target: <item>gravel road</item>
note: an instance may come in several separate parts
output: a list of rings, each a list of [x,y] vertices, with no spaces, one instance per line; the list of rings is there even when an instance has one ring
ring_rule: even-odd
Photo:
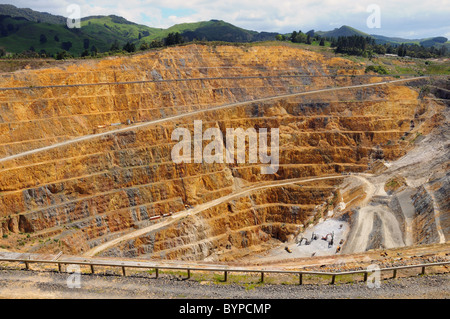
[[[290,299],[307,299],[364,298],[395,298],[446,299],[450,298],[449,273],[382,280],[380,288],[370,288],[363,282],[331,285],[327,284],[283,285],[268,284],[247,286],[238,284],[227,284],[190,280],[182,280],[175,275],[164,274],[158,280],[146,273],[135,274],[125,277],[110,275],[102,275],[82,274],[81,279],[81,288],[68,289],[67,282],[69,274],[50,271],[33,271],[0,269],[0,298],[44,298],[48,299],[57,298],[73,299],[98,298],[102,299],[121,298],[187,298],[201,299],[205,298],[222,299],[275,299],[279,298]]]

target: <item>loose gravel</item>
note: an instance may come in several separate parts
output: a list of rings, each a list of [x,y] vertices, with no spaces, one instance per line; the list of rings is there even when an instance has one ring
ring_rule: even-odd
[[[55,298],[74,299],[97,298],[101,299],[122,298],[174,298],[201,299],[205,298],[222,299],[244,299],[248,298],[257,299],[315,299],[394,298],[445,299],[450,298],[449,273],[437,274],[382,280],[379,288],[370,288],[363,282],[348,283],[332,285],[328,284],[283,285],[279,284],[257,284],[215,283],[208,281],[185,280],[175,275],[163,275],[156,279],[148,273],[141,273],[128,276],[85,274],[81,275],[81,288],[68,288],[67,281],[71,274],[52,271],[35,271],[0,269],[0,298],[41,298],[50,299]]]

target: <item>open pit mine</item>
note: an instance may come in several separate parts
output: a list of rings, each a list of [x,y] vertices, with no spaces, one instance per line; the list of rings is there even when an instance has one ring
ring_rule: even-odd
[[[365,64],[284,45],[207,45],[191,44],[126,56],[70,61],[55,66],[4,73],[0,75],[0,244],[3,251],[88,256],[224,263],[276,263],[287,259],[360,253],[378,249],[447,243],[450,238],[449,141],[449,77],[383,76],[365,71]],[[270,165],[258,158],[252,162],[249,158],[259,146],[249,138],[241,152],[232,153],[232,159],[213,162],[194,160],[195,142],[184,150],[192,150],[190,161],[173,161],[172,150],[179,141],[172,136],[177,128],[195,135],[194,121],[202,121],[200,148],[204,152],[213,139],[205,133],[210,128],[226,137],[227,129],[278,130],[278,149],[269,149],[268,156],[277,150],[278,164],[271,174],[261,174],[261,168]],[[228,144],[218,156],[227,156]],[[245,160],[236,160],[243,151]]]

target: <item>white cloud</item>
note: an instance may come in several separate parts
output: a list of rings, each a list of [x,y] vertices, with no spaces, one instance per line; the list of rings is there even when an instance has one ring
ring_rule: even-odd
[[[116,14],[134,22],[145,24],[154,27],[168,27],[177,23],[200,21],[214,19],[220,19],[244,28],[260,31],[266,31],[289,32],[293,30],[307,31],[311,29],[320,30],[327,30],[344,25],[349,25],[368,33],[380,34],[392,36],[402,36],[423,37],[449,34],[450,0],[417,0],[403,1],[381,0],[363,0],[356,2],[348,0],[258,0],[124,0],[23,0],[0,0],[0,3],[10,3],[20,7],[30,7],[36,10],[67,16],[66,7],[72,3],[80,4],[82,11],[82,16]],[[370,13],[366,13],[367,6],[373,3],[381,8],[381,29],[369,29],[366,25],[366,20]],[[175,14],[166,14],[174,10]]]

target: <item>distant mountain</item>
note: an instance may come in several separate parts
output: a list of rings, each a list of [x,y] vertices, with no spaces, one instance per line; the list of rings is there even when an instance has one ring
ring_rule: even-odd
[[[231,24],[220,20],[215,20],[190,23],[177,24],[167,29],[153,28],[143,25],[136,24],[121,17],[113,16],[93,16],[82,19],[82,26],[81,30],[93,37],[104,40],[111,44],[115,40],[125,43],[129,41],[139,44],[156,40],[161,40],[167,37],[169,33],[174,33],[179,32],[183,37],[189,41],[196,40],[215,41],[238,42],[247,42],[273,40],[278,33],[259,32],[242,29]]]
[[[64,16],[53,15],[49,13],[35,11],[31,9],[27,8],[18,8],[13,5],[5,4],[0,4],[0,14],[9,16],[14,17],[21,17],[26,19],[29,21],[46,23],[55,24],[66,24],[67,18],[63,17]]]
[[[425,47],[430,47],[435,46],[441,44],[445,44],[448,40],[447,38],[443,37],[433,37],[435,38],[431,38],[420,41],[420,45],[424,46]]]
[[[407,39],[396,37],[390,37],[379,35],[372,34],[368,34],[351,27],[345,25],[330,31],[321,31],[315,32],[315,34],[329,38],[334,38],[350,36],[356,35],[361,36],[374,38],[377,44],[382,44],[389,43],[397,45],[404,43],[411,44],[415,44],[422,45],[425,47],[439,47],[443,45],[448,45],[445,43],[449,40],[444,37],[438,37],[419,39]]]
[[[108,51],[116,40],[121,47],[128,42],[134,43],[138,47],[144,42],[148,43],[154,40],[162,40],[170,33],[179,32],[187,41],[198,40],[236,42],[247,42],[273,40],[278,33],[260,32],[243,29],[223,21],[217,20],[179,24],[166,29],[154,28],[132,22],[116,15],[104,16],[89,16],[81,19],[81,29],[69,29],[66,25],[67,18],[39,12],[28,9],[20,9],[10,5],[0,5],[0,47],[4,48],[7,52],[18,53],[28,50],[39,52],[43,50],[48,54],[53,55],[64,49],[75,55],[80,55],[85,49],[90,50],[94,46],[100,52]]]
[[[29,9],[20,9],[12,5],[0,5],[0,47],[8,52],[19,53],[28,50],[39,52],[45,51],[48,55],[53,55],[64,49],[74,55],[79,55],[85,50],[96,49],[100,52],[108,51],[116,40],[121,47],[128,42],[134,43],[138,47],[144,42],[148,43],[154,40],[162,40],[170,33],[178,32],[189,41],[195,40],[236,42],[243,42],[266,41],[274,40],[278,33],[270,32],[260,32],[243,29],[221,20],[214,20],[191,23],[178,24],[166,29],[148,27],[129,21],[122,17],[113,15],[107,16],[89,16],[81,19],[81,29],[69,29],[66,25],[67,18],[46,13],[39,12]],[[414,43],[423,45],[427,47],[440,47],[444,45],[450,48],[450,43],[443,37],[412,40],[367,34],[349,26],[343,26],[330,31],[307,32],[329,38],[357,35],[374,38],[377,43],[390,43],[394,44],[407,43]]]
[[[379,35],[372,34],[368,34],[351,27],[345,25],[330,31],[318,31],[313,34],[329,38],[334,38],[352,36],[356,35],[361,36],[373,38],[377,44],[384,44],[389,43],[393,45],[399,45],[403,43],[408,44],[414,44],[421,45],[425,47],[431,47],[440,48],[441,46],[445,46],[450,50],[450,44],[447,38],[443,37],[438,37],[418,39],[407,39],[396,37],[390,37]]]
[[[440,44],[446,43],[448,39],[444,37],[422,38],[424,39],[407,39],[395,37],[389,37],[378,35],[371,34],[373,35],[369,35],[375,39],[377,43],[382,44],[386,43],[399,44],[405,43],[410,44],[417,44],[422,45],[425,47],[431,47]]]
[[[370,35],[368,34],[351,27],[345,25],[335,29],[331,31],[324,31],[326,32],[320,31],[314,33],[316,34],[324,37],[331,38],[346,37],[356,35],[368,37],[370,37]]]
[[[48,54],[52,55],[64,49],[74,54],[79,55],[86,48],[90,49],[93,45],[100,51],[105,51],[109,49],[108,43],[103,40],[84,32],[80,29],[69,29],[66,25],[45,23],[30,21],[22,17],[13,17],[4,15],[0,15],[0,47],[8,52],[19,53],[27,50],[31,51],[40,52],[43,50]]]
[[[147,37],[154,38],[158,36],[165,29],[152,28],[144,25],[140,25],[129,21],[121,17],[113,15],[108,16],[92,16],[81,19],[81,32],[82,32],[97,40],[105,43],[105,51],[109,49],[116,39],[120,45],[122,45],[128,42],[137,43],[143,38]]]
[[[171,32],[179,32],[184,37],[191,41],[195,39],[198,40],[215,41],[238,42],[245,42],[264,41],[275,40],[275,38],[278,33],[262,32],[252,31],[240,28],[226,22],[219,20],[209,20],[211,21],[206,21],[194,23],[187,23],[175,25],[164,31],[158,36],[165,36]]]

